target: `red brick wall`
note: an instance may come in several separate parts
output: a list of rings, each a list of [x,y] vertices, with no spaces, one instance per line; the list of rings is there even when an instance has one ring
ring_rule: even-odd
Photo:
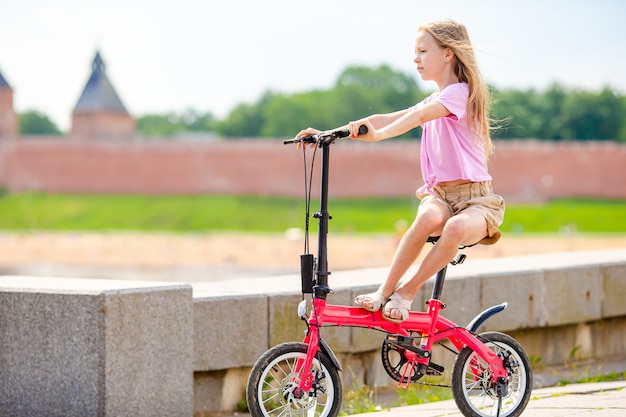
[[[46,138],[23,138],[18,141],[0,141],[0,187],[10,190],[38,190],[52,192],[181,194],[210,193],[303,196],[303,182],[302,154],[292,146],[283,146],[279,140],[239,140],[206,143],[188,142],[91,142]],[[562,143],[527,141],[497,142],[497,150],[490,163],[495,190],[509,201],[526,202],[574,196],[626,199],[626,145],[592,142]],[[419,162],[419,143],[415,141],[392,141],[370,144],[344,140],[331,146],[331,195],[345,197],[410,195],[422,183]],[[319,184],[314,181],[315,193]],[[318,164],[322,156],[318,153]]]
[[[498,144],[496,154],[490,166],[494,179],[494,185],[500,193],[515,201],[539,201],[562,197],[592,197],[626,199],[626,144],[618,144],[610,142],[554,142],[518,141]]]

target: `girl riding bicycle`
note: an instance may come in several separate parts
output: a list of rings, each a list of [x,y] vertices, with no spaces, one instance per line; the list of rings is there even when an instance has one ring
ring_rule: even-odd
[[[386,278],[376,292],[357,296],[354,302],[369,311],[377,311],[383,307],[383,318],[398,323],[406,320],[413,299],[424,282],[447,264],[455,255],[460,245],[494,244],[500,237],[499,227],[503,221],[504,203],[502,197],[493,193],[486,162],[492,150],[489,120],[489,91],[481,76],[466,28],[455,21],[441,21],[420,26],[416,37],[414,61],[422,80],[436,82],[439,90],[411,108],[387,114],[377,114],[349,123],[350,138],[365,141],[379,141],[401,135],[418,126],[423,128],[420,159],[424,185],[415,192],[421,200],[416,217],[400,242]],[[439,241],[426,256],[413,276],[399,285],[400,280],[417,259],[429,236],[440,236]],[[321,133],[318,129],[309,128],[300,132],[297,137]],[[368,133],[359,135],[360,125],[368,127]]]

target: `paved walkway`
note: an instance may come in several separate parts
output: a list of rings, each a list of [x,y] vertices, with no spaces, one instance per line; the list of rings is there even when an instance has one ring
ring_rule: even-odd
[[[531,399],[526,409],[522,414],[523,417],[572,417],[576,416],[593,417],[626,417],[626,381],[614,381],[610,382],[579,384],[573,384],[565,386],[535,389],[532,394]],[[443,401],[419,405],[400,407],[374,413],[361,414],[360,417],[463,417],[453,400]]]

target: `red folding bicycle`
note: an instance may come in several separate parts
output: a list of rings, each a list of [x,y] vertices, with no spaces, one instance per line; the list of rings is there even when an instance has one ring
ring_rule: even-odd
[[[327,238],[329,218],[328,199],[330,147],[337,139],[348,136],[346,129],[335,132],[282,141],[287,144],[300,142],[305,153],[305,184],[311,184],[306,172],[306,144],[316,143],[314,154],[318,149],[322,149],[320,210],[312,215],[318,220],[318,257],[308,253],[301,256],[302,293],[311,295],[312,307],[308,315],[306,298],[298,306],[298,315],[305,321],[307,329],[303,342],[290,342],[277,345],[261,356],[254,365],[249,376],[246,395],[249,411],[253,417],[281,417],[285,416],[334,417],[339,413],[342,401],[341,368],[335,355],[320,335],[320,328],[330,326],[360,327],[385,332],[386,336],[382,344],[381,357],[384,369],[390,377],[406,388],[426,375],[443,375],[444,368],[432,361],[433,346],[438,343],[457,355],[452,367],[450,385],[455,402],[465,417],[513,417],[521,415],[529,400],[533,384],[533,376],[529,358],[521,345],[511,336],[497,332],[476,333],[477,329],[490,317],[506,308],[506,303],[491,307],[479,314],[466,326],[460,326],[441,316],[440,311],[445,307],[440,298],[443,288],[447,267],[438,272],[426,313],[410,311],[408,319],[397,325],[382,318],[381,310],[373,313],[362,308],[327,304],[327,296],[333,293],[328,286]],[[308,237],[310,194],[310,185],[305,185],[306,203],[306,247],[308,252]],[[460,255],[452,264],[462,263],[466,255]],[[367,133],[367,127],[361,126],[360,134]],[[434,244],[438,238],[434,237],[428,240]]]

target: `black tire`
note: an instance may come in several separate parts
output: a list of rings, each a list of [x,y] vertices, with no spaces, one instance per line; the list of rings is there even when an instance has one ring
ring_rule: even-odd
[[[247,384],[246,398],[250,414],[254,417],[299,416],[308,417],[336,417],[340,409],[342,398],[342,387],[339,373],[329,358],[320,351],[313,363],[312,368],[319,378],[319,387],[311,390],[299,398],[295,398],[291,389],[299,383],[299,376],[294,371],[296,360],[305,360],[307,349],[307,344],[294,342],[277,345],[269,350],[258,359],[251,371]]]
[[[468,347],[464,347],[459,353],[453,367],[452,374],[452,393],[458,407],[465,417],[495,417],[498,413],[498,399],[495,388],[490,383],[490,374],[488,365],[481,359]],[[506,334],[495,332],[489,332],[478,335],[479,339],[497,353],[504,352],[510,355],[504,366],[509,368],[508,393],[502,397],[499,415],[501,417],[515,417],[520,416],[526,407],[531,395],[533,383],[533,378],[529,358],[521,345],[514,339]],[[476,373],[477,368],[482,372]]]

